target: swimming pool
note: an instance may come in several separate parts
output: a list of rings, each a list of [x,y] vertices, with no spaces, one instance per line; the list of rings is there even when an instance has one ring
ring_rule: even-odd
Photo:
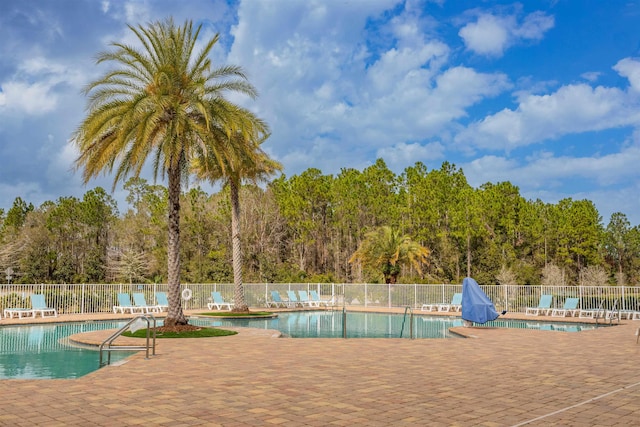
[[[99,369],[99,351],[75,347],[69,344],[68,337],[77,333],[106,329],[115,329],[123,326],[126,321],[96,321],[88,322],[10,326],[0,327],[0,379],[36,379],[77,378]],[[273,329],[295,338],[341,338],[343,334],[343,313],[339,311],[323,311],[315,312],[280,312],[276,318],[263,319],[243,319],[191,318],[190,323],[195,325],[221,327],[228,326]],[[346,315],[346,338],[410,338],[409,316],[397,314],[350,312]],[[448,330],[456,326],[463,326],[460,317],[430,316],[413,316],[413,332],[415,338],[458,338]],[[596,328],[596,325],[500,319],[483,325],[487,327],[522,328],[576,332]],[[130,352],[114,352],[111,357],[112,363],[127,357]]]
[[[278,318],[266,319],[192,319],[191,323],[218,327],[229,326],[240,326],[278,330],[284,334],[296,338],[343,338],[343,313],[339,311],[323,311],[317,312],[305,311],[303,312],[288,312],[278,313]],[[399,314],[356,312],[348,312],[346,317],[346,338],[410,338],[410,317]],[[462,325],[462,320],[458,317],[436,316],[413,316],[413,338],[458,338],[459,336],[450,332],[450,328]],[[577,332],[585,330],[595,329],[597,325],[574,323],[546,322],[517,320],[498,319],[479,326],[484,327],[535,329],[569,332]]]
[[[69,344],[68,337],[77,333],[116,328],[123,326],[125,322],[102,321],[98,322],[68,323],[32,325],[10,326],[4,326],[0,328],[0,379],[44,379],[77,378],[97,370],[99,363],[99,352],[94,350],[75,347]],[[134,352],[113,352],[111,358],[112,363],[128,356]]]

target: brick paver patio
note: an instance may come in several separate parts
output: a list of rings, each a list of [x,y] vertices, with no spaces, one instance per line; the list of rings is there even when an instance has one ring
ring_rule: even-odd
[[[635,334],[640,322],[623,321],[619,326],[575,333],[514,329],[463,329],[473,337],[465,339],[304,339],[274,338],[273,331],[243,329],[235,336],[204,339],[158,340],[157,356],[145,360],[143,352],[132,356],[125,363],[107,367],[75,380],[0,380],[0,425],[13,426],[112,426],[116,425],[217,426],[399,426],[540,426],[555,425],[578,426],[640,426],[640,344],[636,344]],[[0,324],[21,323],[16,320],[2,319]]]

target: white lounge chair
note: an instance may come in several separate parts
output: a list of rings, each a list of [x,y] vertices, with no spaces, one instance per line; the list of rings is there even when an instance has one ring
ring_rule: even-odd
[[[160,308],[155,305],[151,305],[147,304],[146,299],[143,293],[133,293],[133,297],[135,306],[141,308],[143,313],[150,313],[154,312],[155,313],[160,312]]]
[[[551,315],[553,317],[564,317],[568,315],[571,317],[577,316],[580,310],[578,309],[579,298],[575,298],[571,297],[566,299],[563,308],[557,308],[552,310]]]
[[[601,308],[592,308],[590,309],[580,309],[578,313],[578,317],[581,318],[589,318],[604,317],[607,311]]]
[[[164,292],[156,292],[155,295],[156,301],[156,305],[159,309],[159,311],[167,311],[169,305],[166,293]]]
[[[26,308],[5,308],[3,311],[5,319],[6,318],[10,318],[17,317],[21,319],[23,318],[30,317],[35,317],[33,310]]]
[[[214,307],[218,310],[223,310],[224,308],[222,307],[226,307],[229,310],[231,310],[234,304],[229,302],[226,302],[219,292],[217,291],[212,291],[211,293],[213,302],[207,304],[208,307],[211,311]]]
[[[271,293],[271,300],[267,302],[267,307],[271,307],[275,308],[282,307],[284,308],[288,306],[288,302],[282,299],[280,294],[279,291],[273,290],[269,293]]]
[[[57,317],[57,311],[55,308],[47,307],[45,300],[44,294],[31,294],[31,300],[33,315],[35,318],[39,312],[42,317]]]
[[[454,311],[461,311],[462,293],[455,293],[452,298],[450,303],[439,303],[423,304],[420,311],[439,311],[443,312]]]
[[[291,307],[302,306],[301,302],[299,301],[295,291],[289,290],[287,291],[288,301],[288,306]]]
[[[115,313],[119,312],[123,314],[128,311],[129,313],[133,314],[137,312],[142,313],[144,312],[142,308],[132,305],[129,293],[118,293],[117,296],[118,301],[118,305],[113,305],[113,312]]]
[[[545,295],[541,295],[538,306],[536,307],[526,307],[525,312],[526,315],[538,315],[542,314],[547,315],[550,313],[553,296],[548,294],[543,294]]]
[[[639,312],[635,310],[627,309],[622,309],[618,311],[621,320],[622,319],[633,320],[636,316],[640,316],[640,312]]]
[[[333,305],[333,298],[327,299],[322,299],[316,290],[310,290],[309,293],[311,301],[314,301],[319,306],[324,305],[322,306],[328,307],[329,305]]]
[[[298,291],[299,297],[299,301],[302,306],[317,307],[319,307],[319,303],[317,303],[309,298],[307,291],[301,290]]]

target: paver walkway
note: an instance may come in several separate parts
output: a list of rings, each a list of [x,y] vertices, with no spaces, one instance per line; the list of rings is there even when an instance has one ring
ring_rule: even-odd
[[[242,332],[235,336],[206,339],[158,340],[157,356],[146,361],[140,352],[119,366],[110,366],[75,380],[0,380],[0,425],[15,426],[146,425],[186,426],[195,425],[220,426],[514,426],[518,425],[615,426],[640,425],[640,347],[634,335],[640,322],[624,321],[619,326],[575,333],[513,329],[461,329],[474,337],[467,339],[304,339],[274,338],[271,331],[238,329]]]

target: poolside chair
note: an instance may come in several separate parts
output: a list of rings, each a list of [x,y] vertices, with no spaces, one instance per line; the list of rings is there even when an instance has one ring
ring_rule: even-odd
[[[295,292],[296,291],[289,290],[287,291],[288,299],[288,305],[289,307],[302,306],[301,302],[299,301]]]
[[[423,304],[421,310],[422,311],[439,311],[443,312],[454,311],[460,311],[462,306],[461,307],[462,299],[462,293],[455,293],[452,298],[450,303],[439,303]]]
[[[539,315],[541,314],[548,315],[551,310],[551,307],[553,296],[548,294],[543,294],[545,295],[541,295],[538,306],[536,307],[526,307],[525,314],[528,315]]]
[[[422,305],[421,310],[422,311],[437,311],[437,306],[438,308],[439,303],[426,303]]]
[[[621,316],[617,308],[617,300],[614,301],[613,305],[609,310],[605,306],[605,301],[604,299],[599,302],[598,307],[594,307],[582,309],[580,309],[578,317],[581,318],[589,318],[596,319],[600,318],[609,319],[619,319]]]
[[[229,310],[231,310],[234,304],[229,302],[226,302],[220,293],[220,292],[216,291],[212,291],[211,293],[213,301],[212,303],[207,303],[208,309],[212,310],[214,307],[218,310],[223,310],[224,308],[222,307],[226,307]]]
[[[57,311],[55,308],[47,307],[45,300],[44,294],[31,294],[31,300],[33,315],[35,318],[39,312],[42,317],[57,317]]]
[[[455,293],[452,298],[451,302],[448,304],[440,304],[438,307],[438,311],[461,311],[462,304],[462,293]]]
[[[164,292],[156,292],[155,295],[156,301],[156,305],[161,312],[164,311],[168,311],[168,305],[169,305],[166,293]]]
[[[319,307],[319,303],[317,303],[309,298],[308,292],[304,290],[300,290],[298,291],[299,297],[299,301],[302,306],[317,307]]]
[[[288,306],[288,303],[282,299],[280,294],[279,291],[273,290],[271,292],[271,300],[266,303],[268,308],[269,307],[277,308],[279,307],[283,307],[283,308]]]
[[[5,318],[9,318],[18,317],[20,320],[24,317],[35,317],[35,313],[32,309],[24,308],[4,308],[3,313]]]
[[[152,312],[156,313],[160,311],[159,307],[155,305],[151,305],[147,304],[146,299],[143,293],[133,293],[134,304],[136,308],[137,307],[141,308],[143,313],[152,313]]]
[[[557,308],[552,310],[551,315],[553,317],[564,317],[568,315],[571,317],[577,316],[579,310],[578,306],[579,298],[566,298],[563,308]]]
[[[115,313],[119,312],[124,314],[127,311],[132,314],[137,313],[135,312],[143,313],[141,307],[134,306],[131,302],[129,293],[118,293],[117,296],[118,301],[118,305],[113,305],[113,312]]]
[[[632,309],[620,309],[618,312],[621,320],[622,319],[632,320],[638,315],[640,315],[640,312],[637,311]]]
[[[580,309],[578,312],[578,317],[581,318],[591,318],[604,317],[606,313],[605,309],[598,307],[600,308]]]
[[[637,301],[634,309],[634,301],[627,301],[625,305],[624,302],[621,302],[621,306],[623,303],[625,308],[621,308],[617,310],[614,308],[618,306],[617,305],[617,300],[614,304],[613,311],[616,311],[618,314],[620,319],[635,320],[640,319],[640,312],[638,309]]]
[[[311,290],[309,291],[310,299],[315,302],[316,302],[318,307],[322,305],[326,307],[328,307],[330,304],[333,305],[333,298],[327,299],[322,299],[316,290]]]

